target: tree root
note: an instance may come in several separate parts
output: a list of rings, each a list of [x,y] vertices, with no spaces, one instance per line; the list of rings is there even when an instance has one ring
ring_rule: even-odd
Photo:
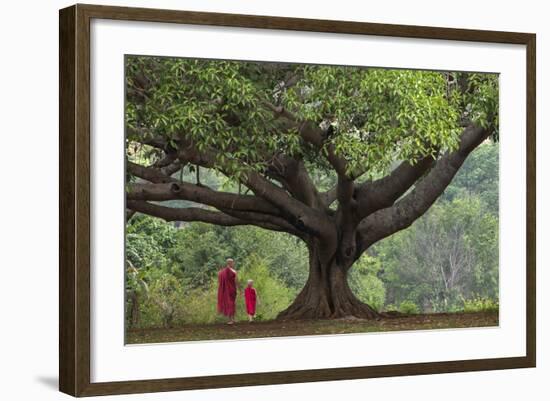
[[[345,300],[340,299],[331,305],[321,303],[316,305],[304,303],[300,303],[298,299],[291,305],[277,316],[278,320],[326,319],[337,319],[353,317],[359,319],[378,319],[383,316],[371,307],[355,298],[349,298]]]

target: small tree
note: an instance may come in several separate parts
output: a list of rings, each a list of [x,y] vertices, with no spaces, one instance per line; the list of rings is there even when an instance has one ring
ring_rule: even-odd
[[[170,221],[200,221],[225,226],[250,225],[291,234],[304,241],[309,251],[309,277],[304,287],[290,306],[279,315],[283,318],[319,318],[351,316],[374,319],[379,313],[353,295],[347,280],[348,273],[356,260],[374,243],[407,227],[426,211],[444,190],[472,150],[491,136],[497,137],[498,80],[496,75],[263,63],[197,60],[130,56],[127,60],[127,96],[126,111],[128,188],[126,206],[131,211],[144,213]],[[211,169],[235,182],[232,190],[215,190],[201,183],[200,169]],[[162,202],[174,200],[195,202],[190,208]],[[182,180],[184,168],[194,172],[194,182]]]

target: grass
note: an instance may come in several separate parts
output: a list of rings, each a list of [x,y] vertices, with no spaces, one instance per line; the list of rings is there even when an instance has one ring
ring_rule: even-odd
[[[288,321],[270,320],[272,321],[241,322],[231,325],[221,323],[209,324],[195,324],[172,328],[132,329],[126,331],[126,344],[135,344],[174,342],[204,340],[235,339],[311,335],[358,333],[457,328],[498,326],[498,311],[492,312],[422,314],[383,318],[379,320],[345,319]]]

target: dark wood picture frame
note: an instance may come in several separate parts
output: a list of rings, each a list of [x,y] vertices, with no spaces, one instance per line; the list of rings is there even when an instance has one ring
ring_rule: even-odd
[[[62,392],[75,396],[85,396],[272,384],[367,378],[534,367],[536,358],[535,185],[536,56],[536,34],[396,25],[259,16],[84,5],[79,4],[60,10],[59,22],[60,68],[59,74],[60,90],[59,118],[60,124],[60,164],[59,168],[60,192],[59,215],[60,219],[59,356],[59,387]],[[370,35],[398,37],[518,44],[526,46],[527,96],[527,160],[526,295],[526,356],[516,357],[357,367],[257,373],[131,381],[91,383],[90,378],[90,113],[90,22],[92,18],[119,20],[192,24],[202,25]]]

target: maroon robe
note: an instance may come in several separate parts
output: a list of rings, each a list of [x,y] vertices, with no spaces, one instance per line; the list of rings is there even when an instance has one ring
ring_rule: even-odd
[[[226,267],[218,272],[218,294],[217,309],[220,314],[231,317],[235,315],[236,284],[236,272],[229,267]]]
[[[248,315],[255,315],[256,309],[256,291],[255,289],[251,287],[247,287],[244,292],[245,299],[246,309]]]

